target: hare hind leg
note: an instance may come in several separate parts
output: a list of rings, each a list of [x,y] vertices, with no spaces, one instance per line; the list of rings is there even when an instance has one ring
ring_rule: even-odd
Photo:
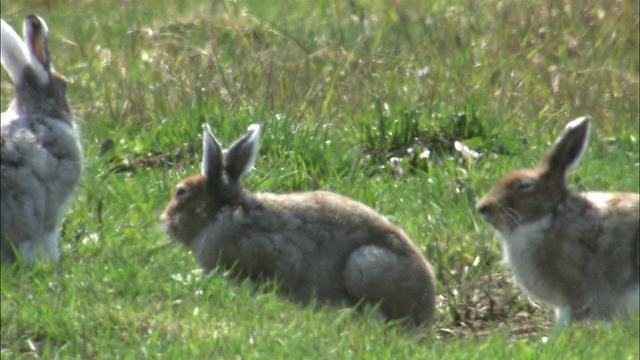
[[[380,304],[380,309],[388,320],[402,319],[411,325],[426,325],[432,321],[434,309],[434,293],[433,284],[429,270],[426,264],[420,262],[420,258],[397,254],[383,247],[372,245],[365,245],[354,250],[349,256],[346,263],[344,275],[344,285],[348,293],[355,298],[362,299],[369,304]]]
[[[8,239],[7,240],[3,234],[0,238],[0,244],[1,260],[2,264],[9,265],[13,264],[16,260],[16,250],[14,245]]]
[[[54,228],[54,229],[45,233],[41,243],[42,251],[42,261],[45,263],[55,263],[59,261],[60,255],[58,246],[58,242],[59,234],[58,230]]]

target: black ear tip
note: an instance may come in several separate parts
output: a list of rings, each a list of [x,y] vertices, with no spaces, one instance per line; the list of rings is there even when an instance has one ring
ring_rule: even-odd
[[[27,21],[31,27],[32,27],[36,30],[40,30],[43,26],[43,22],[41,18],[35,14],[32,13],[25,17],[25,21]]]

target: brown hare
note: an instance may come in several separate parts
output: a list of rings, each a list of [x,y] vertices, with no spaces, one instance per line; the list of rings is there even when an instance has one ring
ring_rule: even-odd
[[[388,320],[401,319],[412,325],[428,325],[435,317],[435,283],[430,264],[403,230],[391,223],[366,205],[330,192],[320,191],[286,194],[252,193],[242,188],[239,182],[241,176],[251,169],[257,157],[261,128],[255,124],[225,152],[205,124],[202,173],[185,178],[178,183],[172,198],[161,216],[166,232],[176,241],[181,243],[191,250],[201,267],[208,271],[218,266],[252,278],[265,277],[277,279],[280,289],[301,303],[308,303],[314,296],[322,303],[355,305],[360,302],[379,305],[379,309]]]
[[[513,172],[503,177],[477,204],[477,210],[501,235],[505,257],[514,272],[516,281],[528,294],[555,309],[557,326],[564,326],[572,320],[595,318],[607,320],[615,316],[626,316],[637,312],[639,292],[639,193],[599,192],[574,193],[567,185],[567,172],[578,163],[586,147],[590,129],[590,119],[582,116],[568,124],[537,167]]]

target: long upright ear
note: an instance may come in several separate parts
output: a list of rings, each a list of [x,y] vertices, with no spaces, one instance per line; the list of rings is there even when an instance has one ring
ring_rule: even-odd
[[[568,123],[562,132],[558,137],[542,161],[541,165],[547,168],[547,172],[559,175],[564,175],[578,163],[585,151],[587,146],[590,129],[590,119],[587,117],[581,117]]]
[[[51,69],[51,65],[48,44],[48,28],[44,20],[34,14],[30,14],[25,18],[23,31],[27,48],[28,48],[31,59],[31,65],[37,78],[42,85],[48,84],[50,80],[49,74]]]
[[[213,135],[210,128],[207,124],[203,124],[203,151],[202,174],[207,180],[209,187],[215,189],[219,189],[222,182],[222,172],[223,164],[222,149],[220,144]]]
[[[231,145],[226,155],[225,166],[227,177],[230,183],[237,182],[240,176],[251,170],[256,161],[259,149],[259,143],[261,132],[261,127],[257,124],[253,124],[248,128],[248,132],[246,133]]]
[[[1,40],[0,46],[1,50],[1,59],[2,65],[7,71],[12,79],[13,83],[16,84],[20,81],[24,70],[30,63],[29,51],[22,40],[12,27],[3,20],[1,20],[0,32]]]

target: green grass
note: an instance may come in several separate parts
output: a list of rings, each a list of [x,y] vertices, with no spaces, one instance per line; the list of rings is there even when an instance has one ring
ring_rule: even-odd
[[[593,115],[593,133],[587,153],[569,178],[574,189],[639,191],[638,3],[576,0],[515,2],[501,1],[265,1],[249,0],[205,2],[183,0],[160,6],[154,1],[26,1],[1,4],[3,18],[20,30],[23,16],[35,11],[48,21],[53,64],[70,80],[68,93],[82,133],[86,171],[63,224],[61,266],[2,269],[1,358],[427,358],[595,358],[638,359],[639,322],[580,324],[567,329],[554,342],[541,340],[550,333],[551,311],[533,304],[511,283],[509,270],[499,265],[502,250],[494,233],[474,212],[474,202],[503,174],[515,168],[534,165],[565,123],[580,115]],[[208,122],[218,138],[228,144],[254,122],[265,126],[258,166],[243,182],[251,190],[281,192],[315,189],[330,189],[368,204],[405,228],[436,268],[438,284],[438,321],[430,331],[409,331],[343,310],[303,308],[278,295],[271,286],[235,281],[220,273],[201,275],[191,255],[165,237],[157,219],[180,177],[200,171],[201,123]],[[472,162],[453,149],[458,140],[484,155]],[[4,69],[2,73],[2,106],[5,110],[14,90]],[[389,164],[395,156],[402,171]],[[418,156],[427,148],[430,157]],[[112,150],[100,152],[110,142]]]

